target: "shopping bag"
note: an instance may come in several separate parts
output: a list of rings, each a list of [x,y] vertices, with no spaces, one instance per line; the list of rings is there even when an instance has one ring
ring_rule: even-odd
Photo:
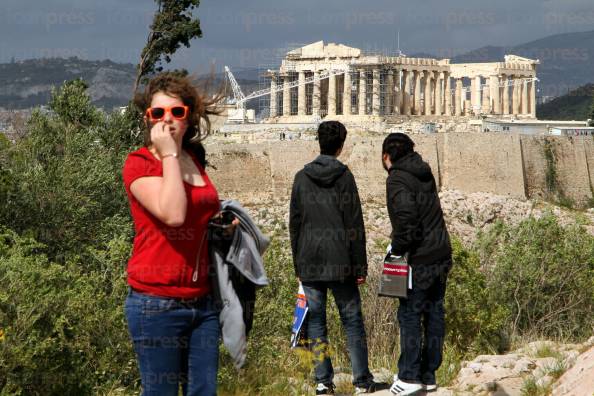
[[[380,278],[380,282],[378,294],[379,296],[392,297],[399,297],[406,298],[408,289],[412,287],[410,283],[412,279],[411,269],[406,256],[400,256],[394,255],[388,252],[384,258],[382,272]]]
[[[297,298],[294,313],[292,328],[291,341],[291,348],[295,348],[302,345],[307,338],[306,333],[306,322],[308,309],[307,302],[302,284],[299,283]]]

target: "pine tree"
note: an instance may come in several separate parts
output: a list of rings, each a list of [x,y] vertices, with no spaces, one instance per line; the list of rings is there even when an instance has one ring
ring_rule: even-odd
[[[199,19],[193,15],[193,11],[199,6],[200,0],[155,0],[158,6],[153,18],[146,44],[141,53],[140,61],[137,67],[137,75],[134,87],[135,93],[140,83],[145,81],[152,74],[163,71],[162,62],[169,63],[172,56],[182,45],[189,49],[191,39],[202,37]]]

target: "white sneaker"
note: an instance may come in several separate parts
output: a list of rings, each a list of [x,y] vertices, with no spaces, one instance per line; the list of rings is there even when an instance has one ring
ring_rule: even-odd
[[[432,392],[437,390],[437,384],[422,384],[422,390],[426,391],[427,392]],[[394,382],[398,381],[398,375],[396,374],[394,374],[393,379]]]
[[[390,392],[395,395],[400,396],[414,395],[423,390],[423,385],[419,384],[407,383],[403,381],[398,379],[393,384],[390,389]]]
[[[335,388],[334,384],[328,384],[318,383],[315,390],[316,391],[316,395],[333,395],[334,393]]]

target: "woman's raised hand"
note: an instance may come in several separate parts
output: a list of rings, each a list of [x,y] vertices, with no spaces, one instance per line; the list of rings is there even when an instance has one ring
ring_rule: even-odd
[[[178,150],[177,145],[172,135],[171,136],[170,126],[164,122],[160,121],[153,125],[151,129],[151,141],[154,147],[161,156],[174,153],[179,154],[177,151]]]

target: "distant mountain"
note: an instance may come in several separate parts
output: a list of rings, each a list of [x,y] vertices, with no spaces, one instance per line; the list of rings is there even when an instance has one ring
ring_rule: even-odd
[[[13,109],[24,109],[48,103],[51,87],[60,85],[65,81],[80,77],[89,83],[91,96],[95,104],[108,109],[126,104],[130,100],[136,68],[131,64],[121,64],[110,61],[88,61],[75,58],[67,59],[39,59],[0,64],[0,108]],[[563,95],[583,85],[594,82],[594,31],[584,32],[553,35],[534,41],[510,47],[486,46],[453,58],[451,63],[482,62],[501,61],[507,53],[541,60],[537,73],[540,80],[537,97],[555,97]],[[245,95],[259,89],[267,88],[261,74],[266,71],[258,68],[236,68],[231,70]],[[199,75],[199,79],[214,79],[211,83],[216,87],[222,86],[230,93],[226,76],[222,73]],[[248,108],[255,108],[258,113],[266,99],[262,98],[248,102]],[[434,57],[429,54],[416,54],[412,56]]]
[[[131,98],[133,85],[136,74],[135,66],[131,64],[120,64],[108,60],[102,61],[89,61],[76,58],[63,59],[59,58],[37,59],[0,64],[0,108],[12,110],[25,109],[47,104],[50,98],[51,88],[62,85],[64,81],[82,78],[89,84],[89,92],[94,104],[108,110],[114,107],[126,105]],[[245,95],[259,89],[265,88],[260,76],[264,70],[253,68],[243,68],[232,70]],[[232,94],[225,73],[196,75],[196,79],[199,83],[208,80],[209,86],[215,89],[222,88],[226,93]],[[258,99],[248,103],[248,108],[254,108],[258,111],[261,106]]]
[[[58,58],[50,59],[37,59],[0,64],[0,108],[11,109],[22,109],[47,104],[52,88],[61,85],[64,81],[82,78],[89,84],[89,92],[95,105],[108,109],[126,104],[131,98],[133,84],[135,76],[135,65],[116,63],[108,60],[100,61],[88,61],[75,58],[64,59]]]
[[[540,64],[537,68],[537,75],[540,80],[538,97],[555,97],[563,95],[574,89],[594,81],[594,31],[570,33],[553,35],[541,39],[510,47],[486,46],[453,58],[452,63],[492,62],[503,60],[504,55],[509,54],[540,60]]]
[[[537,106],[537,118],[542,119],[571,120],[585,120],[590,118],[592,108],[594,92],[594,84],[587,84],[576,89],[565,95],[561,96],[541,105]]]

